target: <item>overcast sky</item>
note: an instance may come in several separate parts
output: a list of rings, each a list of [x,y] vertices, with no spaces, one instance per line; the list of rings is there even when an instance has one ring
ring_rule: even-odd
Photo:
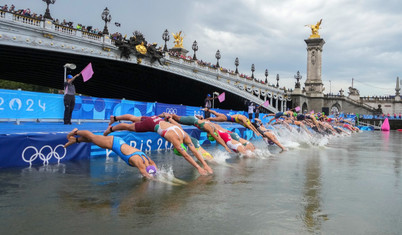
[[[118,32],[131,36],[133,31],[138,30],[142,32],[148,42],[163,45],[162,34],[166,28],[171,33],[183,32],[185,36],[183,45],[192,57],[191,45],[195,39],[198,43],[197,58],[216,64],[215,53],[219,48],[221,55],[220,66],[235,70],[234,60],[237,56],[240,61],[239,72],[251,75],[250,66],[255,63],[255,76],[260,79],[265,79],[265,69],[269,70],[268,82],[273,83],[278,73],[281,87],[294,88],[294,76],[299,70],[303,77],[302,84],[304,85],[307,69],[306,61],[307,55],[305,40],[310,36],[311,31],[305,24],[316,24],[321,18],[323,19],[319,33],[326,43],[323,48],[323,58],[322,79],[327,92],[337,93],[342,87],[346,92],[354,77],[354,87],[359,89],[361,96],[374,95],[395,95],[396,77],[402,78],[402,2],[398,0],[233,0],[204,0],[200,1],[156,0],[58,0],[50,8],[52,17],[71,21],[103,30],[104,23],[101,18],[101,14],[105,7],[109,8],[112,19],[109,29],[110,32]],[[34,12],[43,14],[47,6],[42,0],[0,0],[0,5],[15,3],[16,9],[29,8]],[[167,47],[173,47],[172,35]],[[122,27],[115,27],[114,22],[120,22]]]

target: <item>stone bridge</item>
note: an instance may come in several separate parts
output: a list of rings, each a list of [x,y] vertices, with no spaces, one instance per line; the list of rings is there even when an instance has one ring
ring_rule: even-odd
[[[0,47],[10,48],[31,49],[55,53],[59,53],[92,58],[105,61],[135,64],[143,67],[145,71],[157,70],[163,72],[174,74],[211,86],[216,87],[231,94],[261,105],[268,99],[270,105],[265,108],[272,112],[284,111],[290,103],[291,99],[287,92],[274,86],[262,83],[252,79],[242,77],[237,74],[224,71],[219,68],[214,68],[202,65],[195,61],[173,56],[166,53],[161,60],[162,64],[156,63],[151,63],[149,59],[144,59],[140,62],[133,56],[127,59],[121,57],[119,49],[108,35],[102,35],[94,34],[55,24],[50,19],[40,20],[15,14],[8,12],[0,11]],[[46,82],[51,85],[51,81]]]

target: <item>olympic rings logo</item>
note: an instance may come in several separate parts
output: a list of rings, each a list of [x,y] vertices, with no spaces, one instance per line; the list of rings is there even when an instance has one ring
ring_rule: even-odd
[[[177,114],[177,109],[175,108],[166,108],[166,111],[165,112],[169,114]]]
[[[197,115],[202,116],[202,112],[200,111],[198,111],[194,110],[194,116]]]
[[[54,156],[58,161],[58,164],[66,155],[67,151],[62,144],[60,144],[56,146],[54,150],[53,150],[51,146],[47,145],[43,146],[38,152],[37,148],[33,146],[29,146],[24,149],[22,153],[22,159],[26,162],[30,164],[31,167],[33,161],[35,161],[38,157],[42,160],[44,165],[45,165],[49,164],[49,160]],[[31,149],[35,152],[28,158],[26,158],[25,154],[27,150],[28,150]],[[58,153],[62,151],[57,151],[58,148],[61,148],[63,151],[63,155]]]

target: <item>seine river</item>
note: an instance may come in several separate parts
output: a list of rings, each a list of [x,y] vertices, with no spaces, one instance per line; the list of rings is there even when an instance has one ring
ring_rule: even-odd
[[[271,149],[272,155],[266,150],[260,151],[257,158],[242,158],[227,155],[215,146],[207,148],[217,159],[218,163],[212,166],[215,172],[214,176],[201,177],[186,161],[170,152],[162,153],[152,152],[151,157],[155,159],[162,172],[161,181],[144,181],[139,177],[138,170],[129,167],[115,157],[107,158],[98,158],[91,160],[28,168],[0,169],[0,234],[211,234],[402,234],[402,178],[401,173],[402,151],[402,132],[364,132],[350,136],[330,139],[324,146],[297,145],[278,155],[276,147]],[[267,148],[263,142],[256,142],[257,147]]]

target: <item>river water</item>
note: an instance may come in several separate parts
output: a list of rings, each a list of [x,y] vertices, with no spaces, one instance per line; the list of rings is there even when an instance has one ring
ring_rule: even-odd
[[[0,234],[7,234],[171,234],[402,234],[402,204],[401,165],[402,151],[401,146],[402,132],[365,132],[349,136],[333,138],[323,144],[311,145],[305,144],[290,146],[290,150],[279,154],[277,147],[270,147],[272,155],[266,150],[260,151],[255,159],[227,155],[217,146],[206,147],[217,159],[218,163],[212,166],[215,172],[213,176],[202,177],[185,161],[169,152],[151,153],[163,173],[160,181],[145,181],[140,178],[137,169],[129,167],[115,157],[95,159],[54,165],[7,169],[0,170]],[[261,149],[267,149],[263,141],[254,143]]]

